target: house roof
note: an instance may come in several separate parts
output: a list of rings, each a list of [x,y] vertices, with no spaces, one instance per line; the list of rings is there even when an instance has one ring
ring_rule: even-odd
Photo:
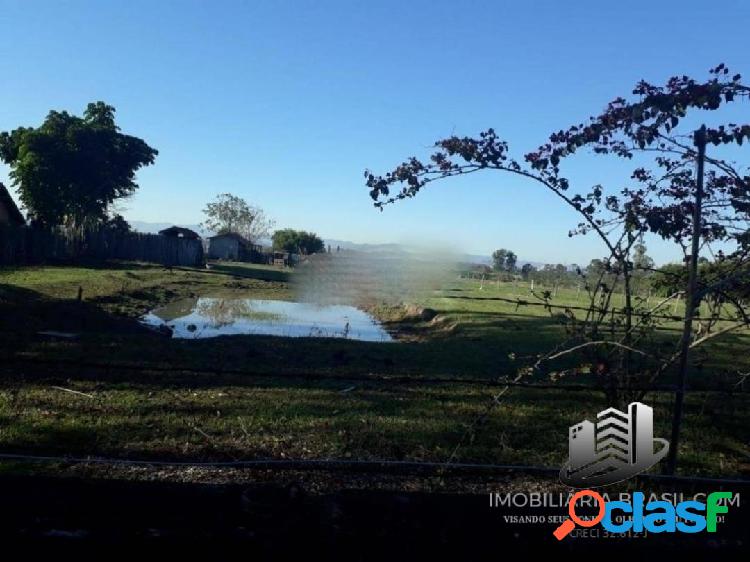
[[[0,205],[2,205],[6,208],[11,219],[19,224],[25,224],[25,219],[13,200],[5,186],[0,181]]]
[[[173,226],[159,231],[160,235],[168,236],[179,237],[190,239],[198,239],[200,238],[199,234],[194,231],[190,229],[176,226]]]
[[[228,233],[219,234],[209,237],[209,240],[217,239],[222,238],[229,238],[234,239],[238,241],[243,244],[251,244],[246,239],[237,233],[230,232]]]

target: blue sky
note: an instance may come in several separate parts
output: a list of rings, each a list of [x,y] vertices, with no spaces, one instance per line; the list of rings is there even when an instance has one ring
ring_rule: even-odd
[[[360,242],[448,243],[470,253],[488,253],[498,247],[509,247],[525,260],[585,263],[603,253],[594,238],[568,239],[567,232],[577,218],[534,184],[493,174],[433,186],[418,197],[379,212],[374,209],[362,181],[364,168],[385,172],[406,157],[427,155],[432,141],[450,134],[473,135],[492,125],[519,156],[543,142],[549,133],[588,117],[617,95],[626,95],[640,78],[659,82],[676,73],[705,78],[708,69],[722,61],[750,78],[750,49],[747,44],[750,4],[741,0],[720,2],[521,2],[355,2],[212,2],[164,1],[34,2],[0,0],[0,130],[39,124],[51,108],[80,113],[88,101],[103,100],[117,107],[118,123],[125,132],[142,137],[161,152],[154,165],[139,172],[140,191],[123,205],[125,218],[153,222],[197,223],[206,202],[222,191],[235,193],[264,208],[280,227],[308,228],[323,236]],[[610,160],[583,157],[565,168],[578,185],[622,185],[623,168]],[[677,256],[669,245],[649,240],[650,253],[661,263]],[[0,181],[7,182],[8,168],[0,164]],[[735,111],[747,116],[747,105]]]

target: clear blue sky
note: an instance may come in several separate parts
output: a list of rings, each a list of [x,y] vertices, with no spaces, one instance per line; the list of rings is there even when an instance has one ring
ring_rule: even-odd
[[[426,155],[432,141],[452,133],[471,135],[493,125],[519,156],[543,142],[548,134],[597,112],[615,96],[629,93],[637,79],[660,81],[675,73],[706,77],[708,69],[721,61],[750,78],[750,1],[564,2],[321,1],[225,2],[152,1],[42,2],[0,1],[0,130],[39,124],[51,108],[80,113],[88,101],[103,100],[115,106],[122,130],[142,137],[161,152],[155,164],[139,173],[140,192],[124,204],[126,218],[154,222],[197,223],[206,202],[220,192],[233,192],[264,208],[280,227],[309,228],[325,237],[362,242],[450,242],[469,253],[488,253],[498,247],[512,248],[523,259],[551,262],[585,262],[603,254],[595,240],[566,238],[577,218],[534,184],[493,174],[435,186],[418,197],[378,212],[372,206],[361,176],[365,167],[383,172],[410,155]],[[571,164],[567,173],[582,185],[621,185],[620,169],[609,160],[584,159]],[[650,252],[660,263],[677,255],[668,246],[653,242]],[[7,182],[8,167],[0,166],[0,181]]]

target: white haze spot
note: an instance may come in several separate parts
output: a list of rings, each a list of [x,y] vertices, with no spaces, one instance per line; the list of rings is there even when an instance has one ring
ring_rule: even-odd
[[[444,247],[438,248],[422,246],[395,246],[371,251],[344,250],[310,256],[300,263],[293,277],[297,301],[324,304],[344,304],[362,306],[384,303],[395,304],[420,301],[456,277],[458,269],[459,254]]]

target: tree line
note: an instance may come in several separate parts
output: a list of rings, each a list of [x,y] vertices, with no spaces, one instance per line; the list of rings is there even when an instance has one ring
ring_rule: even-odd
[[[154,164],[158,151],[141,138],[122,133],[115,120],[116,109],[103,101],[89,103],[80,117],[65,111],[50,111],[39,127],[22,127],[0,133],[0,160],[12,168],[9,175],[32,226],[80,228],[103,227],[118,231],[130,231],[130,225],[117,211],[117,202],[133,195],[139,187],[135,175],[140,169]],[[241,197],[228,193],[221,193],[203,209],[205,217],[202,227],[215,234],[236,234],[254,244],[269,236],[274,223],[261,208],[250,204]],[[283,228],[272,235],[273,249],[305,254],[323,251],[323,241],[314,233]]]
[[[538,267],[528,262],[517,268],[517,255],[511,250],[499,249],[492,253],[492,267],[476,266],[471,273],[483,275],[488,279],[504,281],[522,280],[534,282],[536,287],[565,288],[581,288],[587,279],[600,278],[602,284],[609,284],[617,294],[623,294],[624,288],[617,288],[617,273],[610,260],[605,258],[593,258],[586,267],[575,264],[544,264]],[[687,281],[685,265],[681,263],[668,263],[657,268],[654,261],[647,253],[647,245],[641,240],[633,246],[631,266],[633,294],[643,297],[649,296],[664,297],[680,292]],[[709,285],[724,276],[733,275],[735,280],[724,289],[725,295],[731,295],[740,302],[750,298],[750,272],[739,273],[725,260],[708,258],[702,255],[698,261],[699,285]]]

